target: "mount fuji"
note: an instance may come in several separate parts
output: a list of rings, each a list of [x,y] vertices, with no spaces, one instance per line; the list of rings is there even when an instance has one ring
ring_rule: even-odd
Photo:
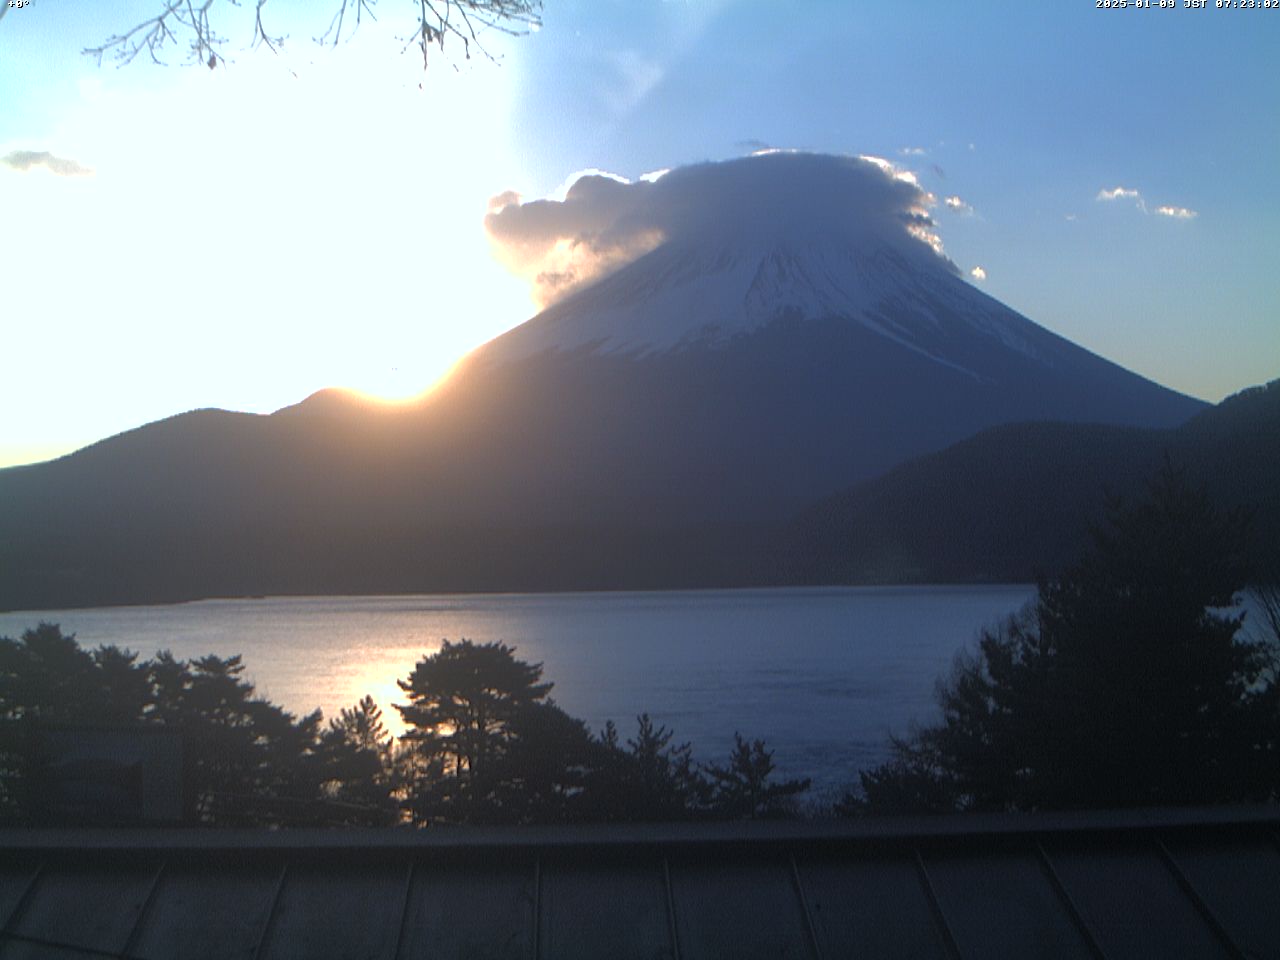
[[[622,268],[569,294],[536,317],[476,351],[454,384],[458,393],[501,392],[503,383],[520,385],[508,408],[519,427],[507,441],[526,444],[528,456],[556,449],[560,483],[573,490],[575,511],[600,498],[625,515],[652,508],[652,519],[739,519],[780,514],[822,494],[1002,422],[1064,420],[1161,427],[1182,423],[1203,404],[1160,387],[1049,332],[968,284],[940,248],[919,187],[874,161],[803,154],[774,154],[674,170],[654,184],[608,185],[611,193],[643,188],[646,220],[627,209],[604,232],[664,235],[666,239]],[[563,204],[571,209],[577,199],[571,189]]]
[[[576,185],[562,201],[538,201],[491,214],[493,236],[532,248],[570,214],[598,217],[580,252],[616,252],[643,235],[647,251],[597,277],[548,276],[569,291],[533,319],[471,353],[444,384],[417,406],[387,410],[329,390],[267,417],[199,410],[132,431],[46,464],[0,471],[0,567],[0,608],[27,608],[249,594],[668,587],[771,581],[760,547],[771,530],[814,501],[996,424],[1043,419],[1167,428],[1185,421],[1205,405],[1153,383],[1051,333],[968,284],[941,251],[919,187],[872,161],[799,154],[778,154],[675,169],[656,182]],[[606,223],[589,205],[606,195]]]

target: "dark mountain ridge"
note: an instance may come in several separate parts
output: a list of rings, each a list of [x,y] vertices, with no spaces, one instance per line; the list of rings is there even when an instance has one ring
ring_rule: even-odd
[[[329,390],[267,417],[198,410],[132,431],[50,463],[0,472],[0,608],[44,608],[251,594],[690,587],[780,583],[789,575],[767,547],[777,530],[808,504],[994,425],[1044,419],[1169,428],[1204,407],[1051,334],[963,281],[951,263],[894,219],[888,234],[830,214],[825,198],[815,219],[778,209],[669,241],[474,352],[425,401],[388,407]],[[837,158],[752,159],[747,172]],[[885,178],[879,168],[856,169],[857,177]]]
[[[915,459],[802,511],[776,549],[787,558],[793,580],[806,583],[875,582],[1023,582],[1057,572],[1079,555],[1090,524],[1101,519],[1108,497],[1136,498],[1165,458],[1194,482],[1204,484],[1221,507],[1244,509],[1252,515],[1252,551],[1259,576],[1275,576],[1280,540],[1280,384],[1279,380],[1235,394],[1175,429],[1145,429],[1106,425],[1037,422],[995,426],[938,453]]]

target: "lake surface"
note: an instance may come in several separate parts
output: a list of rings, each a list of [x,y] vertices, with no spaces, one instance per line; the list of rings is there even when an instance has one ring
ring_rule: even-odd
[[[408,676],[417,660],[448,640],[503,641],[522,659],[542,663],[556,703],[596,731],[612,718],[625,738],[634,733],[636,715],[645,711],[692,745],[698,760],[725,760],[736,732],[766,741],[782,774],[813,776],[815,789],[828,793],[855,782],[857,770],[885,758],[888,735],[936,718],[933,689],[960,649],[972,649],[977,631],[1013,612],[1035,595],[1030,585],[819,588],[660,592],[279,598],[203,601],[174,605],[0,614],[0,636],[15,636],[42,620],[58,623],[87,647],[113,643],[148,657],[165,648],[180,658],[243,655],[246,675],[261,695],[300,715],[320,706],[328,717],[369,693],[380,703],[391,726],[400,729],[393,703],[405,701],[395,681]]]

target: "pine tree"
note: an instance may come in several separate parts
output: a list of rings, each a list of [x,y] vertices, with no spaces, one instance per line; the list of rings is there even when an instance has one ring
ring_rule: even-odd
[[[396,788],[396,775],[394,759],[394,740],[383,724],[382,712],[371,696],[365,696],[353,707],[343,708],[320,735],[317,754],[321,769],[321,791],[328,802],[329,820],[355,825],[382,825],[395,823],[397,819],[397,804],[393,795]]]
[[[788,815],[788,801],[810,788],[809,778],[777,782],[772,779],[774,768],[772,751],[766,750],[763,740],[746,740],[735,731],[735,747],[731,752],[728,765],[723,767],[713,764],[707,768],[712,782],[711,810],[720,816],[732,819],[776,818]]]
[[[1139,503],[1111,502],[1106,525],[1094,530],[1087,554],[1058,579],[1041,582],[1035,605],[981,637],[977,654],[962,657],[938,693],[944,721],[895,744],[894,760],[861,776],[866,804],[884,809],[896,804],[988,809],[1197,804],[1276,797],[1274,646],[1242,636],[1243,614],[1232,611],[1248,578],[1246,516],[1217,510],[1204,490],[1189,486],[1184,475],[1166,463]]]
[[[511,725],[520,708],[545,699],[553,684],[540,682],[542,667],[515,659],[512,648],[500,643],[476,644],[464,639],[455,644],[445,641],[439,651],[419,661],[408,680],[397,682],[410,699],[408,705],[396,705],[409,729],[402,740],[412,752],[411,812],[415,820],[450,819],[471,820],[491,797],[495,765],[503,758],[513,737]]]

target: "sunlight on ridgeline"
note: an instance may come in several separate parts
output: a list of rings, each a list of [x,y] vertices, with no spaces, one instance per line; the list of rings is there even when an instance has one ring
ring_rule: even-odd
[[[402,374],[398,371],[391,371],[384,377],[371,376],[359,378],[358,385],[342,389],[367,404],[385,407],[406,407],[422,402],[447,382],[455,373],[469,354],[468,352],[449,363],[447,367],[424,387],[421,380],[410,370]]]
[[[5,140],[0,156],[13,149],[49,150],[93,174],[56,176],[39,163],[25,172],[0,164],[0,203],[5,228],[32,254],[5,281],[5,316],[33,318],[4,328],[6,356],[55,356],[66,389],[49,391],[36,364],[15,364],[0,389],[0,409],[24,409],[1,433],[0,465],[39,461],[189,410],[212,408],[264,414],[295,404],[327,385],[349,385],[372,399],[413,402],[435,387],[463,353],[527,317],[527,284],[493,260],[482,221],[490,196],[530,182],[507,130],[517,91],[511,71],[478,57],[460,73],[442,63],[425,84],[420,58],[399,57],[394,25],[370,21],[352,41],[318,48],[301,29],[283,55],[239,50],[217,70],[100,70],[72,49],[65,69],[77,85],[58,101],[47,131],[22,132],[31,142]],[[158,195],[188,198],[135,216],[139,198]],[[146,297],[130,293],[141,262],[148,263]],[[193,264],[209,265],[210,289],[192,285]],[[102,303],[130,302],[101,325]],[[174,304],[182,305],[181,331],[173,326]],[[108,17],[102,36],[123,25]]]

